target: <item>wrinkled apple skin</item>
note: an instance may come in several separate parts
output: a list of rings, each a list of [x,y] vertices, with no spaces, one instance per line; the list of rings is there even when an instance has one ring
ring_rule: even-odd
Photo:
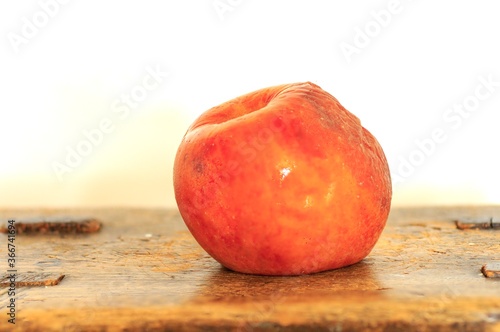
[[[389,168],[381,147],[374,137],[362,127],[358,118],[349,112],[332,96],[313,83],[307,82],[276,86],[249,93],[208,110],[191,125],[179,146],[174,164],[174,191],[179,210],[189,230],[200,245],[218,262],[229,269],[244,273],[267,275],[296,275],[313,273],[343,267],[359,262],[370,253],[384,228],[389,213],[392,193]]]

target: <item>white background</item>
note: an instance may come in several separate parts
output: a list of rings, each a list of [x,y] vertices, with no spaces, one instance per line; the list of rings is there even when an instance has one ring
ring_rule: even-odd
[[[498,1],[318,1],[211,0],[195,1],[73,1],[38,0],[0,3],[0,207],[127,206],[175,207],[172,184],[172,165],[176,149],[187,127],[201,112],[238,95],[272,85],[302,81],[312,81],[331,93],[377,137],[386,152],[395,181],[393,205],[500,204],[498,169],[500,109],[500,22]],[[120,98],[133,92],[148,92],[127,115],[116,111],[127,111]],[[88,149],[63,173],[55,171],[54,165],[67,165],[68,154],[80,146]],[[103,120],[112,128],[89,147],[86,133],[94,132]],[[158,82],[149,80],[150,90],[140,90],[149,69],[169,74]],[[458,118],[452,107],[468,102],[471,110]],[[440,134],[440,142],[428,143],[436,129]],[[488,91],[481,79],[494,82]]]

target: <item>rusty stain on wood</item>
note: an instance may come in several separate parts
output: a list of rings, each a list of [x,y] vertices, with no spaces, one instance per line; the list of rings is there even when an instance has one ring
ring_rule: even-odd
[[[31,287],[50,286],[54,286],[59,284],[63,279],[65,275],[57,273],[37,272],[27,272],[23,273],[15,274],[8,273],[3,276],[0,280],[0,288],[11,287],[12,280],[12,276],[15,275],[13,279],[16,287]]]
[[[84,217],[37,217],[26,219],[15,220],[16,234],[82,234],[99,232],[103,224],[98,220],[94,218]],[[0,226],[0,233],[7,233],[8,229],[7,225],[5,224]]]
[[[500,278],[500,263],[488,263],[484,265],[483,265],[481,269],[481,271],[485,277],[490,278]]]
[[[493,225],[493,218],[489,217],[482,217],[478,218],[465,218],[459,219],[455,221],[457,228],[462,230],[473,229],[490,229],[495,228]]]

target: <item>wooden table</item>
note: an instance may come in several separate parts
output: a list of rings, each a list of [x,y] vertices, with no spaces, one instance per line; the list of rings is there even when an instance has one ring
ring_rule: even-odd
[[[295,277],[267,277],[238,274],[224,269],[200,248],[185,227],[177,211],[133,209],[61,210],[1,210],[1,219],[56,215],[93,216],[102,220],[103,228],[99,233],[84,235],[40,235],[36,236],[16,235],[17,275],[66,275],[58,285],[43,287],[16,287],[16,325],[9,324],[6,306],[9,300],[6,289],[1,287],[0,330],[31,331],[272,331],[500,331],[500,278],[487,278],[479,271],[484,263],[500,263],[500,230],[458,230],[453,220],[462,217],[500,216],[500,207],[457,207],[451,208],[429,208],[393,209],[387,227],[372,253],[363,261],[350,267],[318,274]],[[0,233],[0,275],[7,271],[7,236]]]

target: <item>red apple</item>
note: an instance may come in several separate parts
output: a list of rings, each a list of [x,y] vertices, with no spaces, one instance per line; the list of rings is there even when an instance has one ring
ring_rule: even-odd
[[[274,86],[246,94],[206,111],[188,129],[178,149],[174,165],[174,189],[179,210],[189,230],[200,245],[216,260],[229,269],[245,273],[267,275],[296,275],[313,273],[347,266],[360,261],[370,253],[384,228],[389,213],[392,193],[389,169],[384,153],[378,142],[360,123],[359,119],[348,111],[331,95],[311,82]]]

